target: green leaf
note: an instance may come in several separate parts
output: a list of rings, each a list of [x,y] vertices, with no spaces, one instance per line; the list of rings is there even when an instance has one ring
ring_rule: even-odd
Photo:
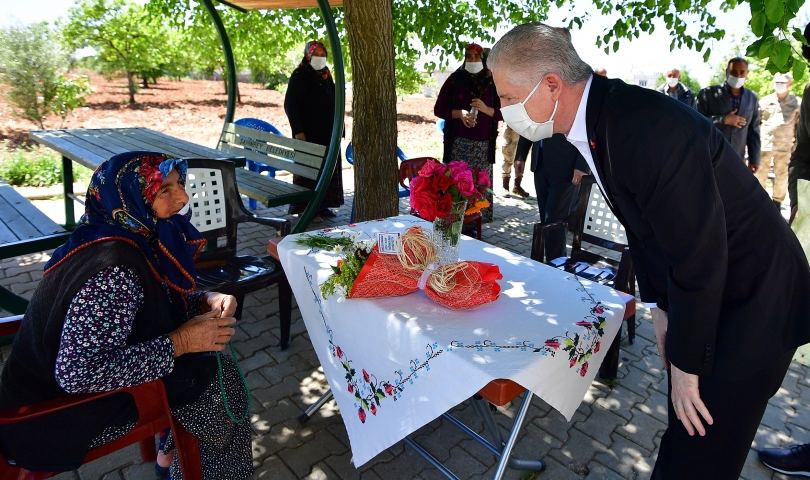
[[[807,68],[807,64],[803,61],[794,59],[793,67],[792,69],[793,79],[796,83],[800,81],[804,78]]]
[[[800,42],[801,43],[806,46],[808,45],[808,42],[803,33],[801,29],[797,28],[793,28],[792,33],[793,38]]]
[[[764,32],[766,21],[766,16],[762,11],[757,11],[752,14],[752,17],[750,23],[752,31],[756,36],[762,36]]]
[[[788,59],[790,58],[791,48],[789,41],[785,40],[781,40],[778,44],[771,56],[771,58],[780,70],[786,68]]]
[[[787,7],[788,11],[790,14],[790,16],[795,16],[798,12],[800,8],[801,4],[799,0],[787,0]]]
[[[758,53],[758,57],[764,59],[769,57],[774,54],[775,46],[773,41],[764,41],[761,45]]]
[[[619,41],[617,40],[618,41],[614,41],[612,48],[614,53],[618,51],[619,47]]]
[[[762,45],[766,39],[760,38],[748,46],[746,50],[745,55],[749,57],[758,57],[760,52],[761,45]],[[704,58],[704,61],[707,61],[707,58]]]
[[[784,16],[785,4],[783,0],[765,0],[765,13],[769,21],[775,24],[781,24]]]

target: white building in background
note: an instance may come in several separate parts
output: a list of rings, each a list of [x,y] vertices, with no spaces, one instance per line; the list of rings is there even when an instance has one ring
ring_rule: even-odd
[[[660,85],[657,85],[658,79],[661,75],[660,71],[649,74],[642,72],[639,73],[634,73],[633,78],[633,84],[646,88],[655,89]]]

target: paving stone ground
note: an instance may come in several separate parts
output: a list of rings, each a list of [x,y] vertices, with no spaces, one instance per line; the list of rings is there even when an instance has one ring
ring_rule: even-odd
[[[256,479],[444,479],[440,472],[400,442],[358,469],[352,465],[348,438],[337,406],[331,400],[303,427],[295,419],[328,388],[298,309],[294,306],[291,348],[280,351],[277,289],[273,286],[246,297],[243,316],[233,342],[252,392],[253,455]],[[618,380],[610,385],[597,377],[570,423],[541,399],[534,399],[515,450],[517,457],[546,460],[548,467],[537,479],[649,479],[666,422],[666,379],[658,356],[648,310],[640,308],[636,320],[636,341],[631,346],[623,335]],[[754,442],[741,478],[748,480],[786,478],[763,467],[756,458],[755,448],[810,442],[810,369],[794,361],[780,390],[771,401]],[[491,479],[497,458],[441,417],[417,431],[412,437],[463,479]],[[496,185],[495,221],[484,227],[483,240],[528,257],[533,224],[539,221],[533,197],[525,200],[502,196],[502,190]],[[141,463],[136,445],[56,477],[62,479],[97,479],[132,480],[153,479],[153,465]],[[0,285],[29,298],[42,275],[42,267],[49,257],[48,252],[0,261]],[[263,254],[272,232],[259,225],[240,227],[240,253]],[[343,171],[348,203],[340,208],[337,216],[311,228],[348,224],[352,198],[353,172],[349,169]],[[486,437],[483,421],[477,417],[468,401],[454,408],[452,413]],[[495,418],[505,427],[510,426],[518,405],[499,408]],[[505,479],[532,479],[532,473],[508,470]],[[285,216],[286,209],[260,209],[256,212],[265,216]],[[0,348],[0,360],[7,357],[10,347]],[[407,202],[402,201],[399,211],[407,213]],[[53,216],[58,217],[58,201]]]

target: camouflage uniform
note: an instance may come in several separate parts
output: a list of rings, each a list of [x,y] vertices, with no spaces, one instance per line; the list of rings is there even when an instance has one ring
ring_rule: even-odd
[[[510,178],[518,142],[519,138],[519,135],[507,125],[503,136],[506,142],[502,149],[504,160],[503,167],[502,165],[503,172],[502,177],[506,179]]]
[[[759,102],[761,121],[760,132],[762,144],[762,156],[761,166],[756,175],[764,189],[772,158],[775,176],[773,191],[773,202],[781,203],[786,198],[788,178],[788,164],[793,147],[801,99],[790,93],[783,99],[779,100],[775,92],[762,98]]]

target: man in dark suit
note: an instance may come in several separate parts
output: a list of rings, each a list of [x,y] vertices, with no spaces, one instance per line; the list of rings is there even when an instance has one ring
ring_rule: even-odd
[[[541,222],[557,222],[567,220],[575,207],[578,199],[582,177],[591,173],[587,163],[577,149],[567,141],[563,135],[559,134],[534,143],[520,136],[515,156],[515,161],[525,161],[531,148],[531,170],[534,174],[534,182]],[[566,231],[562,229],[547,232],[544,255],[547,262],[566,255]]]
[[[536,22],[514,28],[493,47],[489,63],[503,105],[501,109],[505,121],[522,136],[536,141],[561,132],[584,155],[618,219],[626,228],[642,301],[652,305],[651,312],[660,355],[669,373],[669,424],[661,443],[653,479],[738,479],[769,398],[778,390],[796,347],[810,341],[810,267],[799,243],[767,195],[733,149],[709,120],[681,103],[656,92],[594,75],[559,31]]]
[[[697,111],[710,119],[741,158],[745,159],[746,146],[748,150],[748,167],[754,174],[758,170],[761,158],[760,119],[757,93],[743,87],[748,74],[748,64],[745,59],[737,57],[730,60],[727,65],[727,80],[721,85],[710,86],[700,90],[697,100]]]

